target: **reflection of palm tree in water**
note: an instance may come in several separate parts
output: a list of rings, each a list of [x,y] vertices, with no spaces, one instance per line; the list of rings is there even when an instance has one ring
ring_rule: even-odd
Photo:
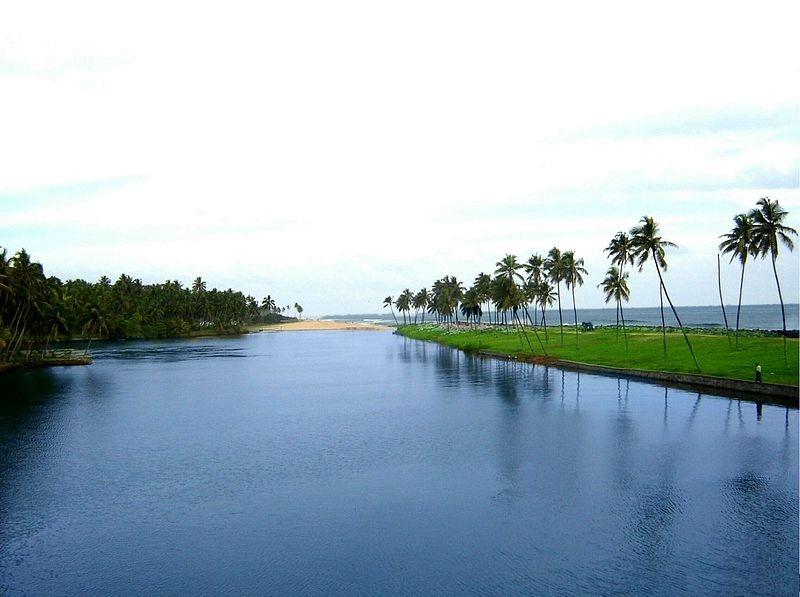
[[[611,461],[612,469],[612,477],[618,489],[627,490],[630,486],[635,477],[631,464],[631,458],[635,452],[634,447],[635,432],[633,422],[627,410],[627,402],[629,387],[629,380],[626,380],[626,389],[624,403],[622,398],[621,378],[617,378],[617,415],[614,421],[611,448],[612,457]]]
[[[698,392],[697,397],[689,416],[687,427],[690,431],[692,429],[694,421],[698,412],[700,403],[702,399],[702,394]]]

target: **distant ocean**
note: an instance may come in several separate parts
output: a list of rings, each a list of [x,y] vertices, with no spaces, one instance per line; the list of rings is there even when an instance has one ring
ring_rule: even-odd
[[[739,328],[773,330],[782,328],[780,306],[776,305],[742,305]],[[690,327],[723,328],[724,324],[721,307],[717,306],[683,306],[676,308],[683,324]],[[626,325],[646,325],[661,326],[660,308],[655,307],[645,308],[625,308]],[[577,313],[579,322],[590,322],[596,325],[616,324],[615,308],[593,309],[579,309]],[[382,313],[331,315],[325,316],[321,319],[356,321],[391,324],[395,323],[389,311]],[[785,305],[787,329],[799,329],[800,304],[794,303]],[[736,305],[726,305],[729,327],[735,328]],[[665,306],[665,319],[668,326],[677,326],[677,322],[668,306]],[[558,322],[558,309],[548,309],[547,320],[549,325]],[[574,321],[571,308],[565,307],[563,313],[565,324]],[[431,315],[426,315],[426,321],[431,319]]]

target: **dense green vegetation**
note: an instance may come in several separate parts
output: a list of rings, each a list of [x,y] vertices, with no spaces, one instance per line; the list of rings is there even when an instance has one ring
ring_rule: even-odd
[[[207,290],[206,283],[198,276],[190,287],[184,287],[177,279],[158,284],[143,284],[141,280],[123,274],[114,282],[104,276],[94,283],[79,279],[62,282],[59,278],[45,275],[42,265],[33,261],[24,248],[12,256],[0,247],[0,362],[46,357],[52,342],[61,339],[85,339],[89,348],[93,338],[160,338],[223,333],[239,333],[247,323],[274,323],[286,319],[282,314],[288,312],[291,307],[279,307],[269,294],[259,304],[254,297],[232,290]],[[295,302],[295,311],[301,315],[302,307]]]
[[[394,311],[400,311],[404,324],[416,324],[421,311],[423,323],[426,311],[434,316],[436,322],[458,323],[459,311],[467,322],[482,323],[485,304],[489,323],[513,327],[521,346],[532,352],[536,345],[541,354],[552,352],[551,333],[548,328],[547,309],[555,304],[558,312],[559,353],[572,349],[579,355],[583,339],[578,328],[575,288],[583,285],[587,273],[583,259],[576,256],[574,251],[565,251],[554,246],[545,256],[534,253],[524,264],[514,255],[508,254],[495,264],[494,277],[481,272],[468,290],[455,276],[445,276],[434,283],[429,292],[425,287],[415,294],[407,288],[395,299],[388,295],[382,304]],[[629,232],[617,232],[604,250],[612,262],[600,286],[606,303],[615,302],[618,323],[622,324],[623,349],[629,352],[642,347],[631,345],[628,338],[634,334],[626,328],[623,304],[629,301],[631,294],[627,266],[636,266],[640,273],[651,261],[658,277],[661,318],[661,363],[682,363],[681,359],[688,356],[692,372],[712,374],[714,357],[698,353],[696,343],[709,348],[705,333],[693,334],[691,341],[668,291],[665,276],[668,266],[666,250],[678,246],[662,237],[659,224],[651,217],[645,215]],[[781,246],[793,251],[792,237],[798,232],[784,223],[788,213],[774,200],[762,197],[748,213],[735,216],[733,230],[721,236],[720,251],[742,262],[734,345],[724,336],[722,341],[730,352],[740,347],[739,314],[745,266],[748,256],[771,259],[782,316],[783,371],[791,371],[784,304],[776,264]],[[680,348],[668,335],[664,312],[664,298],[673,313],[688,354],[670,355]],[[562,284],[572,302],[574,341],[568,349],[565,344],[562,302]],[[639,343],[645,340],[640,329],[636,334]],[[720,299],[722,304],[721,283],[718,279]],[[646,338],[648,348],[652,339],[648,334]],[[720,341],[716,335],[712,348]],[[796,354],[792,354],[795,364],[796,383]]]
[[[682,334],[677,329],[662,335],[661,329],[633,328],[628,331],[627,338],[629,346],[627,350],[620,328],[610,326],[587,331],[579,330],[580,344],[568,342],[562,344],[557,336],[551,335],[549,342],[544,339],[543,329],[538,330],[549,357],[611,367],[687,373],[696,373],[694,363],[687,351],[679,349],[684,342]],[[778,335],[751,333],[741,335],[738,349],[732,350],[725,334],[693,329],[692,341],[704,374],[714,376],[753,381],[756,363],[761,363],[765,382],[798,385],[798,339],[789,339],[789,368],[785,367],[782,346],[782,338]],[[470,351],[484,350],[522,357],[543,356],[544,352],[534,343],[532,349],[520,339],[520,333],[512,327],[429,324],[401,326],[398,332],[410,338],[440,342],[452,347]],[[664,337],[669,350],[665,358],[662,346]]]

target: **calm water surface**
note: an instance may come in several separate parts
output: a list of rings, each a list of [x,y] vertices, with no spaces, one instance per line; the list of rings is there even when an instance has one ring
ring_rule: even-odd
[[[0,378],[0,593],[53,595],[176,594],[638,594],[798,595],[798,412],[779,407],[742,402],[631,381],[470,357],[447,348],[377,332],[303,332],[189,341],[125,343],[98,347],[94,366],[15,374]]]

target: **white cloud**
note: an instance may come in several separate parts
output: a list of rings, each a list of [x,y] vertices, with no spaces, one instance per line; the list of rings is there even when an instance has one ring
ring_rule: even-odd
[[[714,246],[732,216],[768,192],[795,211],[800,205],[796,179],[800,153],[782,118],[797,120],[798,63],[793,41],[799,8],[790,1],[737,7],[726,3],[671,3],[660,8],[639,3],[535,5],[531,4],[407,3],[401,7],[368,3],[229,3],[224,5],[141,3],[127,7],[80,3],[19,3],[5,10],[0,29],[0,234],[6,244],[24,245],[63,276],[125,271],[160,278],[204,274],[257,294],[267,285],[306,303],[309,312],[374,310],[397,285],[421,286],[446,270],[471,278],[509,250],[525,254],[560,242],[586,255],[598,277],[605,267],[601,251],[610,232],[630,226],[644,212],[655,212],[687,251],[674,257],[675,294],[685,302],[714,302],[713,285],[699,290],[680,281],[679,266],[707,272],[715,268]],[[125,184],[29,202],[12,199],[37,188],[43,197],[53,185],[138,176]],[[796,257],[786,259],[787,294],[798,292]],[[598,305],[600,296],[586,285],[579,300]],[[751,300],[772,300],[768,285]],[[641,305],[655,298],[643,292]]]

